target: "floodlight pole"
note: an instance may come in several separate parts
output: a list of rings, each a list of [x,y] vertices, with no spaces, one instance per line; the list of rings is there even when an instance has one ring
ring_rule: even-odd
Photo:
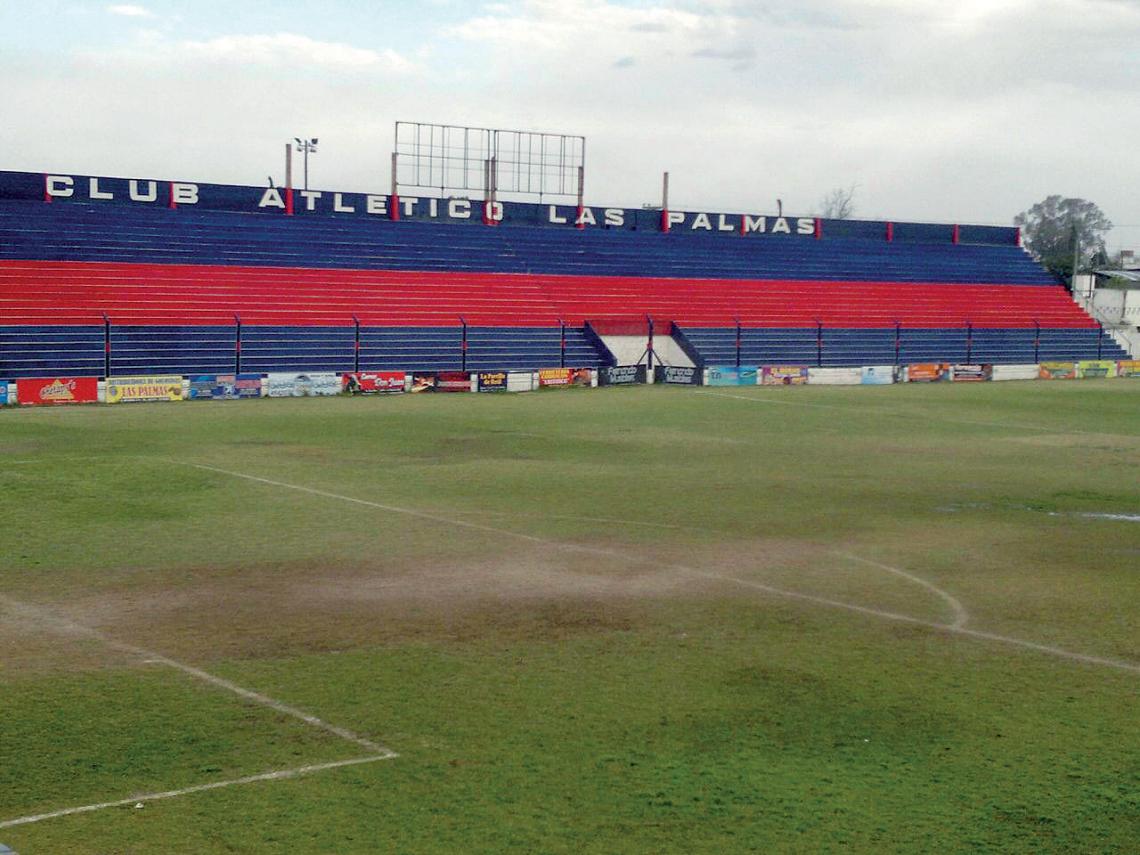
[[[293,215],[294,211],[293,192],[292,158],[293,150],[292,144],[287,142],[285,146],[285,211],[286,215]]]

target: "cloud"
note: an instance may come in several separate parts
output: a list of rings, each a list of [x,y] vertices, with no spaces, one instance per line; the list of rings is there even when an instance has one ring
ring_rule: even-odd
[[[613,66],[615,68],[630,68],[636,65],[636,59],[631,56],[625,56],[614,61]]]
[[[203,41],[183,41],[178,48],[189,58],[212,63],[275,66],[295,66],[347,70],[378,70],[405,72],[412,68],[412,63],[397,52],[387,49],[378,51],[337,42],[319,41],[303,35],[288,33],[279,33],[270,35],[229,35]]]
[[[108,6],[106,10],[109,14],[126,17],[141,18],[152,18],[156,15],[147,8],[136,5],[114,5]]]

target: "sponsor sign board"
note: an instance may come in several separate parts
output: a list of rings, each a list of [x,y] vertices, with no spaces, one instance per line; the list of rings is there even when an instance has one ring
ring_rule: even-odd
[[[8,389],[8,381],[0,379],[0,406],[9,404]]]
[[[16,381],[18,403],[22,405],[47,405],[98,402],[98,379],[94,377],[57,377],[59,378],[21,379]]]
[[[946,363],[916,363],[907,365],[907,382],[942,382],[950,379],[950,365]]]
[[[193,399],[228,400],[242,398],[260,397],[262,392],[262,379],[260,374],[225,374],[223,375],[195,375],[189,377],[188,398]]]
[[[758,383],[759,369],[754,367],[716,366],[709,366],[708,371],[707,386],[729,386],[754,385]]]
[[[654,374],[655,382],[676,385],[701,385],[703,370],[695,367],[677,366],[656,366]]]
[[[1070,379],[1075,379],[1077,376],[1077,370],[1076,363],[1072,362],[1064,362],[1053,361],[1039,363],[1038,374],[1039,379],[1051,380]]]
[[[536,374],[533,372],[510,372],[508,375],[508,391],[517,392],[531,391],[536,388]]]
[[[1024,364],[1002,365],[998,364],[993,366],[993,371],[992,380],[997,381],[1026,380],[1036,380],[1039,376],[1039,368],[1037,364]]]
[[[351,394],[401,393],[405,391],[406,372],[384,371],[346,373],[342,375],[342,390]]]
[[[645,365],[632,365],[630,366],[605,366],[599,369],[599,385],[624,385],[645,383],[647,374]]]
[[[803,385],[808,382],[809,376],[807,367],[797,366],[764,366],[761,375],[761,385]]]
[[[813,367],[808,369],[808,383],[814,385],[860,385],[862,380],[862,369],[857,367],[839,368],[831,368]]]
[[[1127,360],[1117,362],[1117,376],[1123,378],[1140,378],[1140,360]]]
[[[508,374],[505,372],[482,372],[477,375],[477,392],[504,392],[508,390]]]
[[[896,366],[864,366],[861,370],[861,385],[889,385],[895,383],[898,373]]]
[[[1084,379],[1107,378],[1115,377],[1117,372],[1117,366],[1115,361],[1105,360],[1086,360],[1077,362],[1077,376]]]
[[[106,383],[106,403],[111,404],[133,402],[166,401],[179,401],[183,399],[183,381],[181,375],[158,375],[154,376],[108,377]]]
[[[470,392],[472,388],[471,377],[467,372],[461,371],[442,371],[436,373],[436,382],[435,391],[440,392]]]
[[[419,372],[412,375],[412,381],[410,391],[414,393],[433,392],[436,390],[437,380],[436,374],[431,372]]]
[[[951,378],[953,382],[978,382],[989,381],[993,379],[993,364],[956,364],[951,367]]]
[[[266,375],[265,382],[267,393],[270,397],[302,397],[335,395],[341,393],[341,380],[339,374],[332,372],[312,372],[308,373],[270,373]]]
[[[555,369],[543,369],[538,372],[539,387],[564,386],[570,385],[572,369],[564,368],[557,368]]]

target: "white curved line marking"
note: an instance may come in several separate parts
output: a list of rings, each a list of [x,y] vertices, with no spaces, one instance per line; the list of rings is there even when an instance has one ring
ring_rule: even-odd
[[[954,613],[954,622],[948,626],[954,629],[959,629],[965,626],[969,619],[969,614],[960,601],[947,592],[941,589],[924,579],[901,569],[849,553],[835,551],[833,554],[851,561],[874,567],[908,580],[932,592],[946,602]]]

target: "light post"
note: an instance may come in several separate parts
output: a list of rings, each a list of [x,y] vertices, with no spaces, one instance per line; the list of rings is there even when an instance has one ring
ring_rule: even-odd
[[[318,141],[318,138],[306,139],[295,138],[296,150],[304,153],[304,162],[303,166],[304,174],[303,178],[304,184],[304,189],[308,191],[308,160],[310,152],[315,154]]]

